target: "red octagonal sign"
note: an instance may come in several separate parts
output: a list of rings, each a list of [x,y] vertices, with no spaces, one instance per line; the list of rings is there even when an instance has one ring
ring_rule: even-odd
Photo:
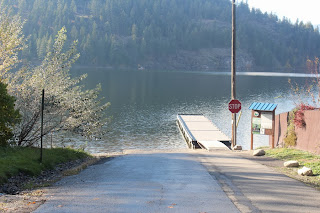
[[[234,113],[238,113],[241,109],[241,102],[239,100],[235,99],[236,100],[232,100],[230,101],[228,107],[229,105],[229,108],[230,112]]]

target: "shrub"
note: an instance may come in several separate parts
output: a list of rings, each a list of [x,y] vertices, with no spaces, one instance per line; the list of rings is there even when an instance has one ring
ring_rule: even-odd
[[[297,109],[296,109],[289,113],[289,115],[288,126],[286,136],[284,139],[284,143],[285,147],[294,147],[296,145],[297,137],[295,131],[295,123],[294,121],[296,116],[295,115],[297,111]]]
[[[306,125],[304,118],[304,111],[307,110],[314,110],[315,108],[315,107],[302,103],[301,103],[298,108],[296,112],[295,113],[294,120],[294,124],[299,128],[304,128]]]
[[[8,95],[6,87],[8,87],[6,85],[1,82],[0,83],[0,146],[6,146],[9,139],[11,139],[13,135],[12,130],[13,126],[20,121],[20,116],[19,111],[14,109],[15,105],[14,103],[16,99],[12,96]]]

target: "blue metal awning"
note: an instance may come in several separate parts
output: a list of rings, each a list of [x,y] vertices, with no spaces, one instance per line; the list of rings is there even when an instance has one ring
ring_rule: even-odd
[[[277,105],[278,104],[268,103],[263,103],[256,102],[252,103],[250,107],[248,108],[252,110],[268,111],[274,111],[276,109]]]

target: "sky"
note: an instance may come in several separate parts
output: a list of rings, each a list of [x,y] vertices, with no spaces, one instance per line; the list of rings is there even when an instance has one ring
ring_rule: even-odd
[[[294,23],[296,22],[297,18],[305,23],[310,22],[314,25],[320,25],[320,14],[319,10],[320,6],[320,0],[247,0],[248,3],[250,7],[259,8],[263,12],[268,12],[268,13],[272,12],[282,19],[283,15],[288,18]]]

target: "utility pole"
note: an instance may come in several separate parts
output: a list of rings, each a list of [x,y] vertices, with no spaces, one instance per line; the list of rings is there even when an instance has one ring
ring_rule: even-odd
[[[232,0],[232,43],[231,66],[231,100],[235,100],[236,98],[236,13],[235,0]],[[236,125],[236,113],[232,113],[232,146],[233,148],[236,144],[236,134],[237,130]]]

